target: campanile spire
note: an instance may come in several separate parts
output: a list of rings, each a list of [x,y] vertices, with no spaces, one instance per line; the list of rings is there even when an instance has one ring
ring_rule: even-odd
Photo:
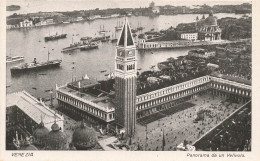
[[[131,32],[129,24],[127,18],[125,18],[125,21],[122,32],[121,32],[119,40],[117,44],[118,46],[125,47],[125,48],[129,46],[134,46],[134,42]]]
[[[136,49],[129,24],[126,17],[125,22],[117,44],[117,49],[115,67],[115,87],[116,101],[115,118],[116,122],[121,128],[125,129],[126,135],[131,137],[134,136],[135,131],[136,117],[136,69],[137,65],[136,60]]]

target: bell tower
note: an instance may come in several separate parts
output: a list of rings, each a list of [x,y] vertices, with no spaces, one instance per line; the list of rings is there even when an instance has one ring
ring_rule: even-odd
[[[115,66],[115,96],[116,102],[115,117],[116,123],[124,129],[126,135],[131,137],[134,136],[135,131],[136,119],[136,77],[137,69],[136,71],[137,66],[136,59],[136,49],[129,24],[126,18],[125,23],[123,27],[122,31],[117,43],[117,48]]]

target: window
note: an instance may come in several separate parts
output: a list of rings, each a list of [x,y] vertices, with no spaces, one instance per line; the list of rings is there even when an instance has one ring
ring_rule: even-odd
[[[124,66],[120,64],[117,64],[117,69],[124,70]]]

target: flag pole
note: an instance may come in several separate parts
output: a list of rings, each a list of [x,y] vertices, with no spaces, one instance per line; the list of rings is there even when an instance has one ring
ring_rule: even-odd
[[[146,137],[145,146],[145,150],[147,150],[147,139],[148,141],[147,134],[147,123],[146,126]]]
[[[163,128],[163,133],[162,146],[162,151],[164,151],[165,143],[164,130]]]

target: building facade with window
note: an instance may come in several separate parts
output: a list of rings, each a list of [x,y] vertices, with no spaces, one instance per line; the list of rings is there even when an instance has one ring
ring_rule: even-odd
[[[20,28],[32,27],[33,25],[33,21],[26,19],[20,22]]]
[[[194,41],[198,39],[198,33],[181,33],[181,39],[189,40]]]

